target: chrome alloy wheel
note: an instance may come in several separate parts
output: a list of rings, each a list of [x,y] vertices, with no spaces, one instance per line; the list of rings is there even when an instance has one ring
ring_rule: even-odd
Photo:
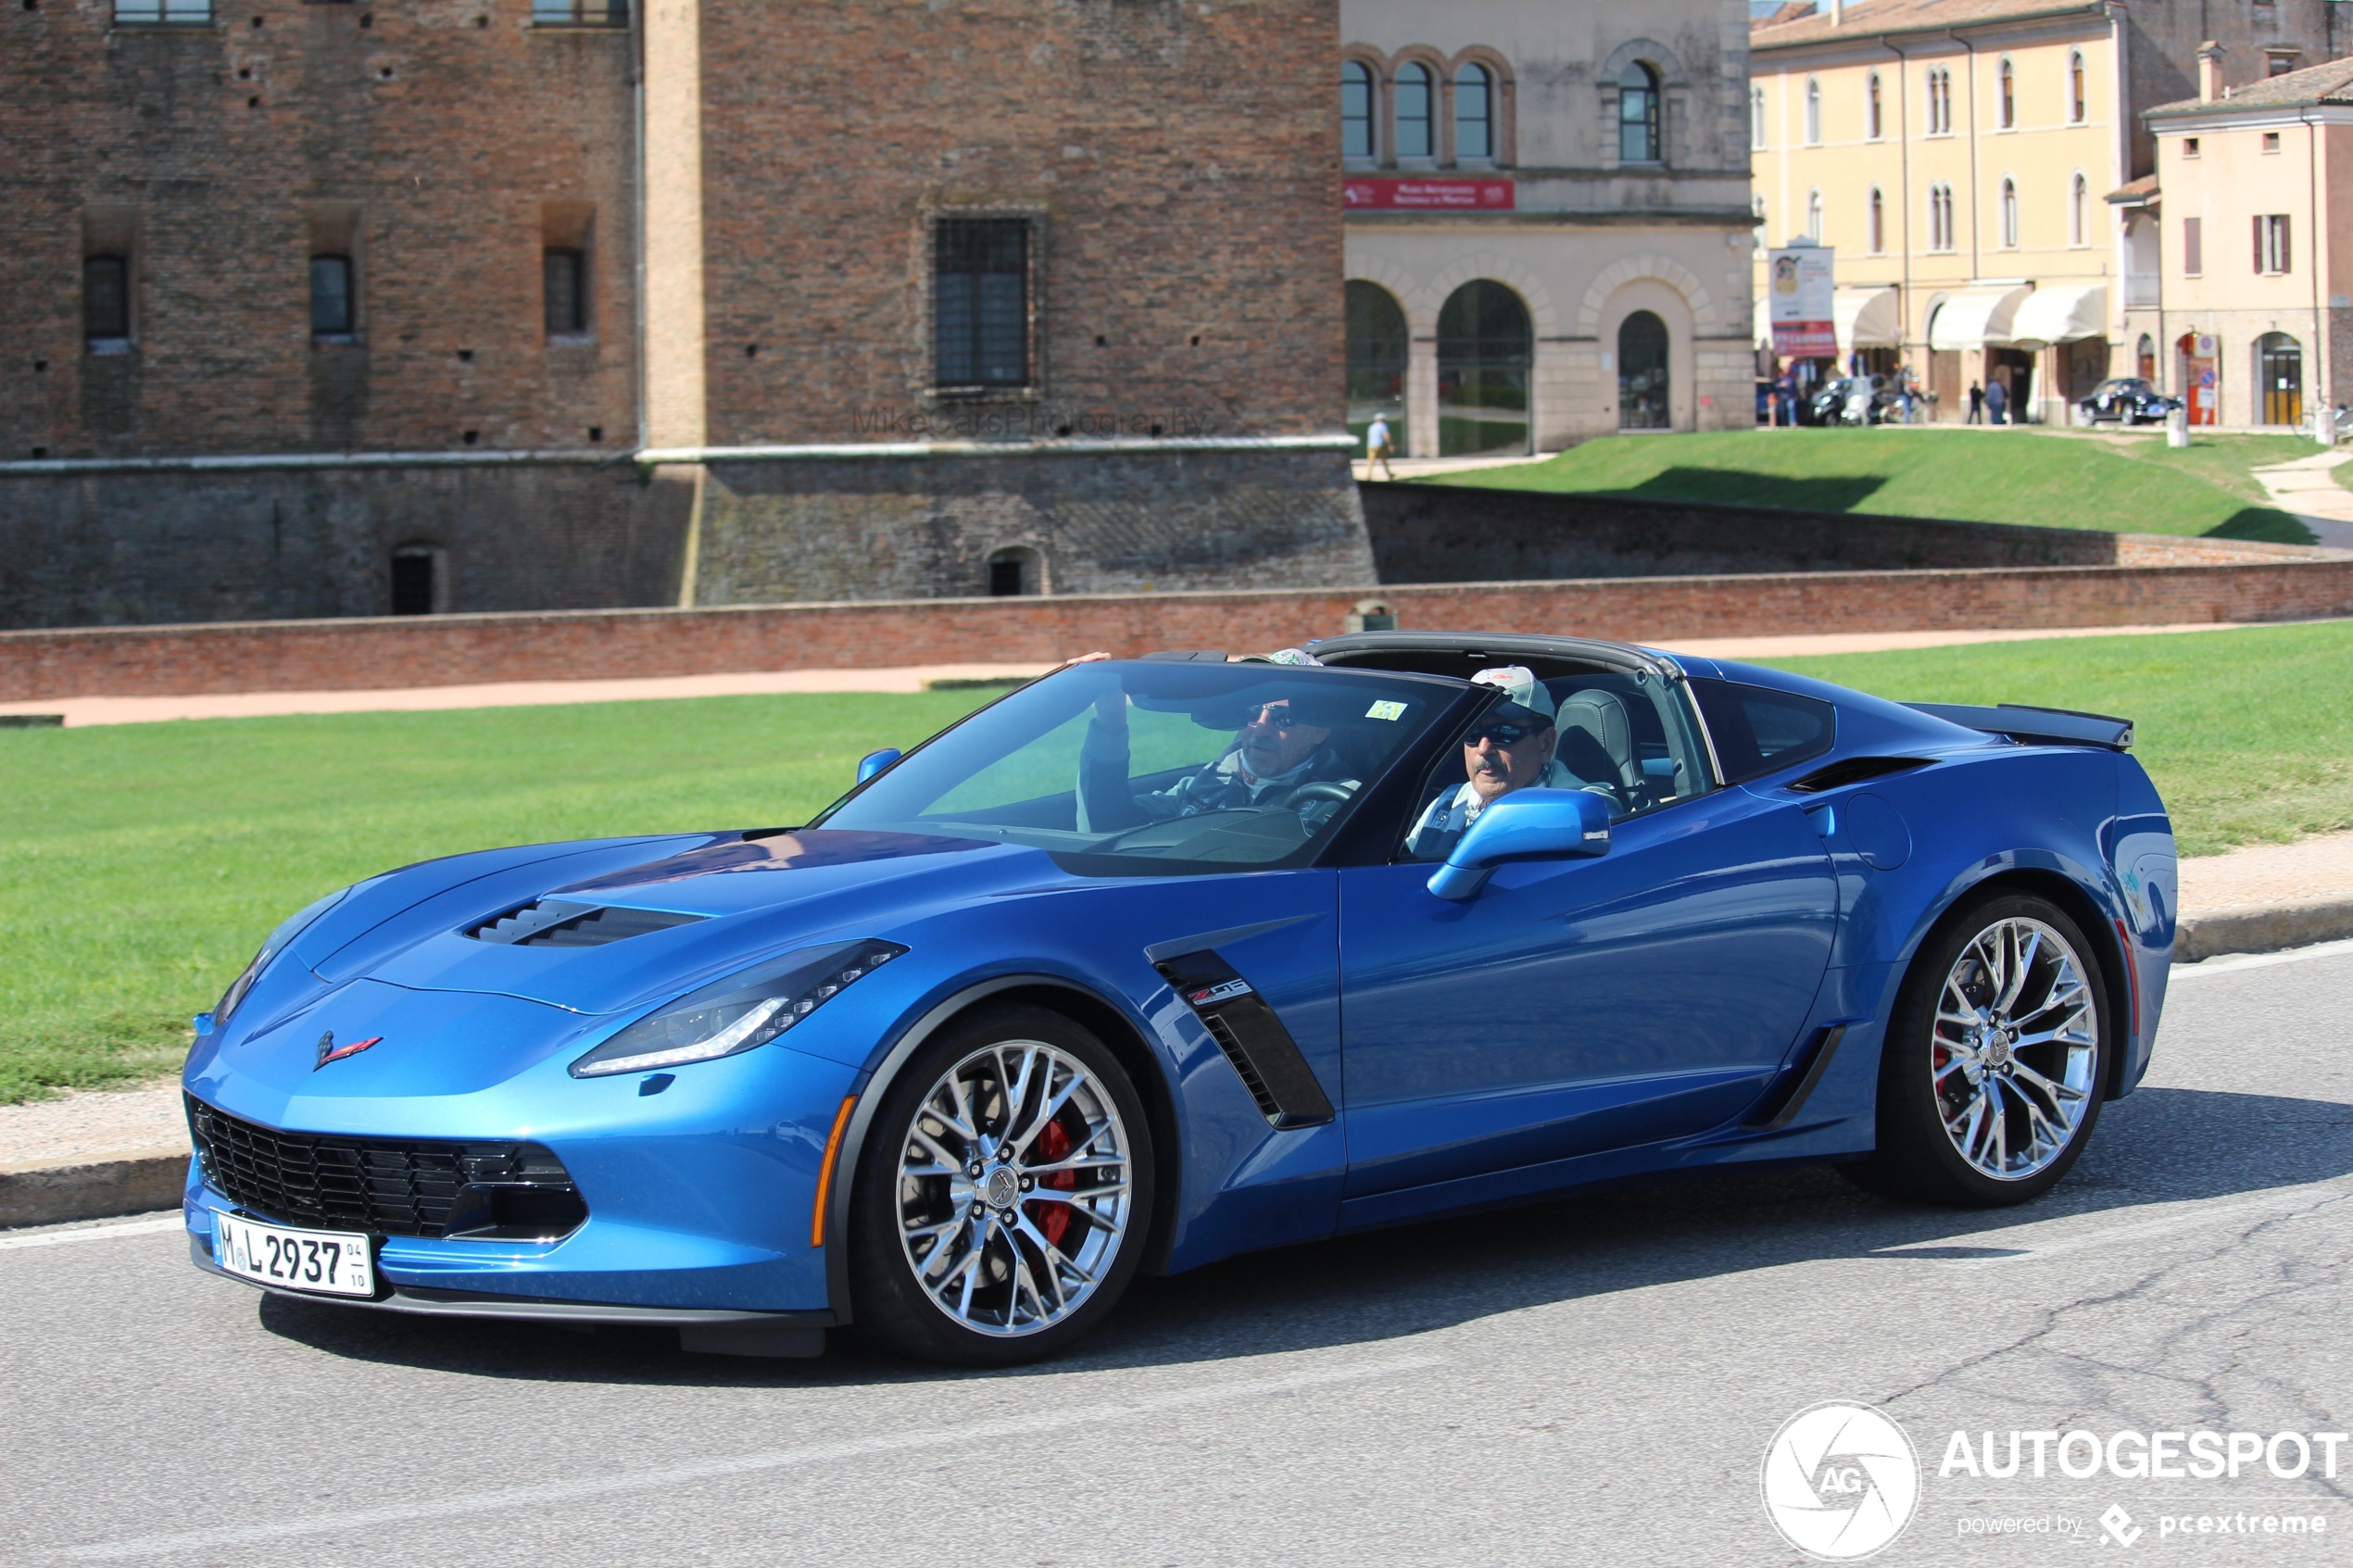
[[[1932,1028],[1931,1074],[1938,1114],[1956,1150],[1974,1170],[1994,1180],[2020,1181],[2039,1173],[2066,1153],[2092,1106],[2099,1050],[2098,1012],[2082,960],[2057,931],[2037,920],[2008,917],[1987,926],[1963,947],[1944,981]]]
[[[902,1248],[918,1286],[935,1305],[963,1327],[999,1338],[1035,1334],[1063,1321],[1090,1297],[1109,1272],[1131,1220],[1130,1139],[1112,1096],[1077,1058],[1043,1042],[1016,1040],[996,1043],[963,1057],[937,1081],[916,1107],[899,1163],[899,1216]]]

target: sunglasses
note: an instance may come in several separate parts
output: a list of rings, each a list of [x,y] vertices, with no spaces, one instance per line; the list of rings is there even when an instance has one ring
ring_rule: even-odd
[[[1509,722],[1495,722],[1483,725],[1470,733],[1465,739],[1466,746],[1477,746],[1482,740],[1491,741],[1499,746],[1509,747],[1518,744],[1538,732],[1539,727]]]
[[[1279,729],[1287,730],[1305,724],[1304,718],[1295,715],[1285,705],[1268,704],[1253,711],[1245,721],[1245,727],[1261,724]]]

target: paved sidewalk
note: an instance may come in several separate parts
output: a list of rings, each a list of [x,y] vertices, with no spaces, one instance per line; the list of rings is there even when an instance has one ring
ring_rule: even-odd
[[[2251,470],[2277,506],[2296,515],[2317,536],[2320,544],[2335,548],[2353,549],[2353,493],[2339,483],[2331,470],[2353,458],[2353,451],[2322,450],[2310,457]]]

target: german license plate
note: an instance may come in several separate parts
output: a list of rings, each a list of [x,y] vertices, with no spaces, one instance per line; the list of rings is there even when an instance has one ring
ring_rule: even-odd
[[[365,1235],[296,1230],[215,1213],[215,1261],[223,1270],[254,1282],[283,1289],[366,1298],[376,1295],[370,1239]]]

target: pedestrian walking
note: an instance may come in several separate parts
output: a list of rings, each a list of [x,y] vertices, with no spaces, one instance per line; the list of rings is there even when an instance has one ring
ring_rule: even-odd
[[[1965,423],[1981,424],[1984,422],[1984,410],[1986,400],[1986,394],[1976,382],[1972,381],[1968,389],[1969,407]]]
[[[1917,392],[1913,371],[1909,364],[1900,365],[1896,373],[1897,394],[1902,411],[1903,421],[1907,427],[1914,422],[1914,413]]]
[[[1367,432],[1366,444],[1368,456],[1366,477],[1371,480],[1376,464],[1386,471],[1388,479],[1394,480],[1393,470],[1390,466],[1391,433],[1384,416],[1377,414]]]
[[[1989,382],[1984,392],[1984,402],[1989,422],[1994,425],[2003,425],[2008,422],[2007,419],[2008,390],[2004,383],[1997,379]]]

